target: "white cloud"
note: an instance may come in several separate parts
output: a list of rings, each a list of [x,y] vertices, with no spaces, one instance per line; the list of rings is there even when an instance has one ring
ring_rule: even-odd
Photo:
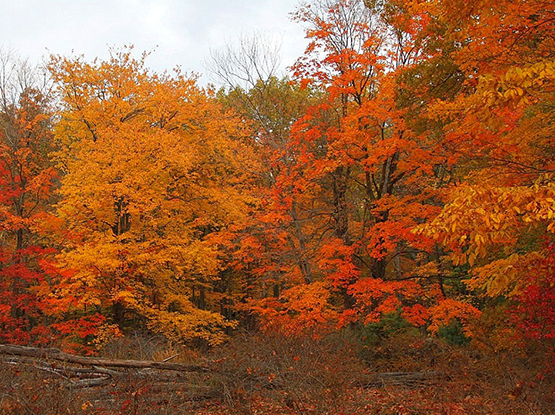
[[[203,72],[203,62],[209,59],[209,48],[216,49],[230,42],[240,34],[264,33],[282,40],[283,63],[290,66],[302,52],[305,44],[302,28],[289,20],[288,13],[294,11],[297,0],[238,0],[234,1],[210,0],[109,0],[0,0],[2,11],[0,15],[0,46],[15,48],[21,55],[36,61],[49,53],[68,54],[73,50],[77,54],[83,54],[88,58],[107,57],[109,46],[120,46],[124,44],[134,44],[137,51],[157,49],[147,62],[156,71],[170,70],[177,65],[188,71]]]

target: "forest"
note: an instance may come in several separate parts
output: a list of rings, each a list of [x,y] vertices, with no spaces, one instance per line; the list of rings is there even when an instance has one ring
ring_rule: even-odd
[[[177,70],[157,73],[148,68],[149,52],[139,53],[129,46],[112,49],[108,60],[52,55],[44,67],[36,68],[14,54],[3,53],[0,58],[0,414],[447,414],[555,414],[555,2],[544,0],[314,0],[297,8],[292,18],[305,28],[309,45],[285,77],[278,76],[270,49],[254,37],[213,55],[212,72],[225,87],[199,86],[196,78]],[[128,361],[128,369],[108,369],[117,361]]]

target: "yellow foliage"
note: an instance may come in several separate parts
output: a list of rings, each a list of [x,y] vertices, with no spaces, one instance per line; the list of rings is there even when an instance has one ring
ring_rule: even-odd
[[[465,282],[471,289],[483,289],[487,295],[493,297],[503,295],[509,297],[517,295],[525,288],[527,281],[523,280],[523,276],[527,275],[534,270],[535,266],[542,258],[541,254],[537,252],[533,252],[523,255],[513,254],[506,258],[495,260],[481,267],[475,268],[472,273],[473,277]]]
[[[65,268],[76,270],[69,288],[79,295],[81,306],[93,305],[104,309],[119,306],[146,317],[150,327],[180,341],[201,337],[214,344],[222,341],[222,328],[232,325],[215,312],[196,309],[191,298],[202,291],[204,307],[209,307],[209,295],[219,269],[218,249],[206,240],[208,236],[244,220],[248,204],[255,200],[246,190],[251,180],[247,172],[253,163],[244,143],[248,133],[240,119],[222,108],[210,94],[197,87],[195,81],[180,74],[152,74],[144,66],[145,54],[138,60],[132,58],[129,50],[112,54],[110,60],[87,63],[81,58],[72,59],[53,57],[50,67],[65,106],[55,130],[60,148],[55,157],[64,173],[57,213],[70,231],[59,261]]]
[[[546,178],[530,186],[495,187],[485,184],[459,186],[454,193],[451,201],[431,223],[423,225],[417,230],[442,242],[452,250],[451,259],[454,265],[461,265],[467,262],[472,268],[472,278],[466,281],[470,289],[482,289],[487,296],[513,296],[519,294],[525,286],[523,277],[533,272],[537,264],[543,257],[541,248],[525,247],[529,252],[521,253],[515,252],[523,236],[542,229],[550,233],[555,232],[555,184]]]

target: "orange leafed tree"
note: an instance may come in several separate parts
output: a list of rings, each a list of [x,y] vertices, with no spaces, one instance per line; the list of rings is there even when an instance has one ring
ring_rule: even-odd
[[[302,248],[304,264],[297,274],[303,278],[291,278],[278,306],[281,315],[287,314],[287,303],[291,315],[300,315],[299,304],[309,301],[296,295],[302,290],[293,285],[305,284],[305,294],[321,292],[323,287],[331,293],[327,307],[318,306],[327,316],[343,314],[342,322],[376,320],[389,313],[404,312],[413,323],[424,326],[433,320],[421,310],[444,300],[443,273],[434,255],[433,242],[428,236],[412,232],[419,224],[435,216],[440,211],[442,176],[450,161],[442,145],[441,137],[419,128],[420,116],[412,114],[413,107],[403,101],[407,88],[414,88],[415,94],[423,92],[406,82],[408,72],[415,69],[428,56],[429,50],[421,34],[428,24],[425,11],[390,7],[397,3],[365,5],[361,0],[317,1],[300,8],[294,17],[308,27],[307,36],[311,41],[305,54],[293,68],[301,85],[321,91],[323,99],[308,109],[304,117],[294,124],[288,143],[289,165],[280,170],[275,186],[274,211],[280,215],[280,220],[295,224],[299,235],[304,238],[295,245]],[[317,281],[318,289],[309,288]]]
[[[124,329],[133,321],[142,321],[150,328],[178,341],[201,339],[213,344],[223,341],[225,328],[234,325],[216,311],[219,307],[211,297],[220,267],[219,250],[208,239],[243,221],[247,205],[253,201],[247,190],[250,179],[245,173],[251,162],[243,142],[248,132],[237,117],[226,111],[207,93],[196,86],[195,80],[176,73],[153,74],[144,67],[145,55],[135,60],[129,50],[112,53],[110,60],[87,63],[81,58],[52,57],[50,68],[63,102],[62,118],[56,127],[56,138],[60,147],[56,159],[63,173],[57,214],[69,231],[62,254],[58,258],[58,267],[73,272],[66,291],[78,295],[79,301],[74,307],[81,313],[97,312],[108,316],[111,322]]]

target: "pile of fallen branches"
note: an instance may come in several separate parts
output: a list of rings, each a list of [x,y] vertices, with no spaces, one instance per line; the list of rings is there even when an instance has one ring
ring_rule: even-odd
[[[206,363],[197,365],[173,363],[168,361],[177,356],[173,356],[160,362],[153,361],[108,359],[99,357],[82,356],[65,353],[57,349],[50,348],[46,349],[22,346],[0,344],[0,361],[10,365],[17,365],[18,368],[31,367],[42,372],[46,375],[58,377],[73,387],[86,387],[107,386],[121,379],[148,379],[151,386],[160,388],[175,387],[188,383],[190,387],[195,387],[193,379],[190,375],[196,373],[217,372],[217,368],[210,368]],[[360,387],[373,388],[390,385],[417,386],[441,378],[442,374],[438,372],[392,372],[390,373],[376,373],[364,376],[354,383]],[[202,389],[201,384],[196,387]]]
[[[359,386],[366,388],[377,388],[387,386],[408,386],[412,387],[421,386],[431,382],[438,381],[446,376],[441,372],[435,371],[429,371],[427,372],[391,372],[375,373],[367,377]]]
[[[119,360],[96,357],[81,356],[65,353],[57,349],[49,348],[48,349],[11,345],[0,345],[0,351],[1,361],[5,364],[16,366],[21,370],[26,368],[33,368],[42,372],[47,376],[52,376],[64,380],[70,387],[83,387],[106,386],[120,379],[141,378],[148,378],[157,384],[176,384],[190,381],[190,373],[204,373],[209,369],[204,365],[189,365],[169,362],[174,356],[161,362],[132,360]]]

